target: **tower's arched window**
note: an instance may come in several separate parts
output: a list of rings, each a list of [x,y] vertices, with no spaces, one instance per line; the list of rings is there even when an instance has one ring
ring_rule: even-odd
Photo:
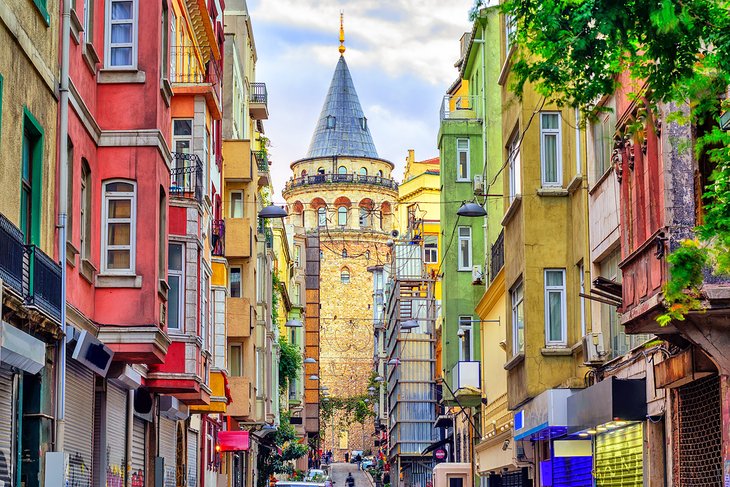
[[[369,260],[370,258],[370,251],[368,250],[366,250],[365,255],[366,259]]]
[[[346,226],[347,224],[347,208],[343,206],[342,206],[338,208],[338,225],[341,226]]]
[[[325,169],[323,167],[319,167],[317,170],[317,174],[322,175],[326,174],[325,173]]]
[[[341,282],[345,284],[349,284],[350,282],[350,273],[349,269],[346,267],[341,270]]]
[[[361,167],[359,171],[359,174],[363,176],[366,176],[367,174],[367,169],[365,167]]]
[[[339,166],[338,169],[338,174],[347,174],[347,168],[344,166]]]
[[[336,119],[334,116],[330,115],[329,114],[326,118],[326,128],[329,129],[334,129],[336,125]]]
[[[306,170],[302,170],[301,173],[301,177],[303,177],[307,176],[307,172]]]
[[[322,227],[326,226],[326,210],[324,207],[320,207],[317,211],[318,215],[318,226]]]
[[[378,174],[377,172],[378,177],[383,177],[383,172],[382,170],[378,170]]]
[[[348,253],[346,249],[343,248],[342,252],[341,254],[342,258],[346,258],[348,257]]]
[[[367,119],[366,117],[362,117],[361,119],[360,117],[360,123],[362,130],[367,130]]]

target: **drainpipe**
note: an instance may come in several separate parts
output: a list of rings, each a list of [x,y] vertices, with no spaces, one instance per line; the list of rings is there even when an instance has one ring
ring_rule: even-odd
[[[70,20],[71,0],[63,0],[61,47],[60,96],[60,136],[58,219],[58,249],[61,268],[61,311],[60,324],[62,336],[58,359],[58,368],[56,376],[57,414],[55,451],[64,451],[66,372],[66,316],[67,282],[66,250],[67,230],[68,162],[69,67],[70,47]]]
[[[588,158],[586,158],[586,168],[580,188],[583,193],[584,211],[583,209],[584,227],[583,234],[584,238],[583,281],[587,285],[587,289],[590,290],[590,275],[592,264],[590,257],[591,253],[590,236],[590,219],[588,209],[590,204],[588,186]],[[578,107],[575,108],[576,140],[576,146],[577,172],[583,174],[582,159],[582,152],[580,122],[580,113]],[[590,324],[590,331],[593,331],[590,300],[581,297],[581,308],[584,316],[585,330],[581,331],[589,332],[589,322]]]
[[[482,27],[482,39],[473,39],[473,44],[481,44],[482,90],[481,102],[482,108],[482,127],[483,149],[483,177],[485,193],[487,193],[488,176],[487,172],[488,162],[487,120],[486,105],[486,76],[485,53],[486,44],[485,43],[486,29]],[[488,239],[488,221],[489,215],[484,217],[483,230],[483,241],[484,263],[483,276],[488,276],[484,279],[485,283],[485,290],[489,284],[488,271],[490,264],[491,257],[487,247]],[[484,202],[484,206],[488,208],[488,200],[485,195]],[[477,18],[476,22],[480,21]]]

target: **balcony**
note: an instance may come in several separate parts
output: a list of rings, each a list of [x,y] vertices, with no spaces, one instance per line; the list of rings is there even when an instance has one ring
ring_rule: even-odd
[[[227,406],[230,400],[229,382],[225,372],[218,370],[212,370],[209,375],[209,379],[211,392],[210,399],[210,403],[206,405],[191,405],[189,410],[193,413],[206,414],[226,414],[227,410]]]
[[[212,234],[211,243],[212,255],[221,257],[225,256],[225,220],[212,220]]]
[[[258,183],[259,186],[267,186],[270,182],[269,162],[268,160],[267,151],[263,150],[253,151],[251,153],[252,161],[255,160],[259,178]]]
[[[231,402],[228,406],[227,413],[231,417],[244,419],[250,417],[252,412],[251,407],[251,400],[252,392],[251,381],[249,377],[237,376],[229,377],[231,396]]]
[[[288,192],[301,187],[308,187],[313,185],[326,184],[351,184],[377,186],[398,191],[398,183],[394,180],[376,176],[353,174],[345,174],[327,173],[309,176],[305,176],[289,180],[285,186],[284,193]]]
[[[61,266],[35,245],[24,245],[22,232],[9,221],[4,215],[0,214],[0,277],[5,285],[24,301],[25,306],[36,308],[49,318],[60,322],[61,306]]]
[[[246,182],[251,181],[253,172],[253,158],[250,154],[250,140],[224,140],[222,146],[222,154],[224,163],[224,170],[223,174],[226,181],[241,181]]]
[[[173,159],[171,173],[170,198],[190,199],[202,204],[203,189],[203,170],[201,161],[197,155],[185,153],[173,152]]]
[[[256,82],[250,85],[249,107],[250,115],[254,120],[268,120],[268,97],[266,83]]]
[[[455,120],[479,120],[478,97],[466,95],[462,96],[448,95],[443,98],[440,109],[440,121]]]
[[[227,327],[226,334],[228,339],[233,340],[238,340],[250,337],[253,323],[253,311],[250,302],[247,298],[235,297],[226,297],[226,319]]]
[[[474,407],[480,404],[481,400],[481,363],[478,361],[458,361],[452,370],[452,378],[453,382],[452,387],[455,396],[459,401],[460,404],[466,407]]]
[[[251,257],[252,253],[253,231],[250,219],[246,218],[226,218],[224,224],[226,230],[228,243],[225,249],[225,257],[230,258],[246,258]]]
[[[494,279],[504,265],[504,232],[502,231],[491,247],[490,272],[490,281],[494,280]]]

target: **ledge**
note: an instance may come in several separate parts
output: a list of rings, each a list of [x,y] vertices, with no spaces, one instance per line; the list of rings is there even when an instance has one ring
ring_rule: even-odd
[[[609,166],[609,168],[596,180],[592,186],[590,186],[589,193],[589,194],[593,194],[599,186],[601,186],[604,181],[608,178],[609,174],[613,174],[614,173],[613,168],[613,166]]]
[[[541,349],[541,354],[544,356],[571,356],[575,350],[570,347],[547,347]]]
[[[97,70],[96,65],[101,61],[92,43],[85,42],[83,46],[82,52],[82,56],[93,76],[97,74]]]
[[[72,8],[70,11],[70,26],[71,36],[77,46],[80,42],[80,33],[84,31],[83,26],[77,15],[76,10]]]
[[[509,206],[506,211],[500,223],[504,228],[508,224],[515,214],[521,205],[522,195],[516,195],[514,199]]]
[[[79,250],[74,246],[72,242],[68,241],[66,243],[66,259],[67,263],[73,267],[75,267],[75,257],[79,254]]]
[[[168,300],[168,296],[169,286],[165,279],[159,279],[158,284],[158,293],[162,299],[163,298],[166,302]]]
[[[172,87],[169,80],[166,78],[162,78],[160,84],[160,90],[165,103],[169,108],[171,101],[173,94]]]
[[[578,189],[579,189],[583,180],[583,175],[581,174],[576,174],[573,178],[569,183],[567,187],[568,192],[572,194],[573,193]]]
[[[135,70],[121,70],[104,68],[106,69],[100,69],[98,73],[98,84],[126,84],[145,83],[146,79],[145,71]]]
[[[524,353],[520,353],[514,356],[514,357],[504,364],[503,368],[508,371],[511,370],[521,363],[525,361],[525,357]]]
[[[81,261],[80,272],[81,276],[85,279],[91,284],[94,285],[94,276],[97,272],[97,270],[93,264],[87,259],[82,259]]]
[[[569,195],[569,191],[567,189],[560,187],[546,187],[542,188],[538,188],[536,192],[538,196],[545,197],[566,197]]]
[[[142,276],[132,275],[120,275],[96,274],[95,286],[99,288],[142,288]]]

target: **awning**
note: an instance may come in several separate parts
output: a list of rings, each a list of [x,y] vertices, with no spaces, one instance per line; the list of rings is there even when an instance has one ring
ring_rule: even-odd
[[[223,452],[238,451],[247,451],[250,447],[249,431],[220,431],[217,436],[218,444],[217,444],[219,451]]]
[[[434,451],[444,446],[452,443],[453,439],[453,435],[449,435],[447,438],[437,441],[433,443],[423,450],[421,453],[425,455]]]
[[[567,399],[576,390],[568,389],[548,389],[534,398],[514,414],[514,441],[531,438],[540,439],[542,433],[546,434],[542,436],[552,437],[564,433],[567,428]]]
[[[436,419],[434,423],[434,428],[448,428],[453,427],[453,417],[450,415],[439,415]]]
[[[46,347],[44,342],[5,322],[0,322],[0,361],[9,365],[20,369],[31,374],[36,374],[42,370],[45,364]]]
[[[619,421],[644,421],[647,413],[646,396],[646,379],[620,379],[612,376],[576,393],[567,400],[569,434],[609,423]]]

